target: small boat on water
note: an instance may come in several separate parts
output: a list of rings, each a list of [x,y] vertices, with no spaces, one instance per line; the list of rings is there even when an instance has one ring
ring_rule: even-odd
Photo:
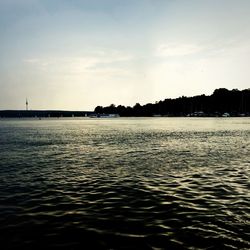
[[[91,118],[116,118],[120,117],[119,114],[94,114],[92,115],[88,116]]]

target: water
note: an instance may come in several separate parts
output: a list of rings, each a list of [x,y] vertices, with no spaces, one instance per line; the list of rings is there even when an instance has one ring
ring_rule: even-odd
[[[250,165],[250,118],[119,118],[117,119],[88,119],[0,120],[0,239],[1,249],[45,249],[50,248],[73,249],[250,249],[249,235],[250,215],[249,175]]]

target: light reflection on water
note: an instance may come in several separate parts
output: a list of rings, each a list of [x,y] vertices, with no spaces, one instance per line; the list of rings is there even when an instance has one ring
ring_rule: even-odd
[[[160,248],[183,248],[187,249],[222,248],[234,249],[243,248],[250,248],[249,238],[249,214],[250,126],[250,118],[120,118],[118,119],[84,119],[0,120],[0,227],[1,243],[8,248],[43,248],[47,247],[71,249],[85,248],[143,248],[147,249]]]

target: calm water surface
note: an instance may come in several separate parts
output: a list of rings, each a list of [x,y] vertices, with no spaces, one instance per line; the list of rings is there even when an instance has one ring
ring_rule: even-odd
[[[250,180],[250,118],[119,118],[117,119],[86,119],[0,120],[0,249],[46,249],[50,248],[81,249],[250,249]]]

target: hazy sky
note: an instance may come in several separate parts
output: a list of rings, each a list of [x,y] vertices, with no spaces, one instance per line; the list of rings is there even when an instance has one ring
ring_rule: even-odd
[[[183,95],[190,96],[200,94],[211,94],[215,88],[222,87],[244,89],[250,87],[250,0],[244,0],[0,0],[0,109],[25,109],[25,97],[29,98],[30,109],[93,110],[95,106],[113,104],[133,105],[137,102],[143,104]]]

